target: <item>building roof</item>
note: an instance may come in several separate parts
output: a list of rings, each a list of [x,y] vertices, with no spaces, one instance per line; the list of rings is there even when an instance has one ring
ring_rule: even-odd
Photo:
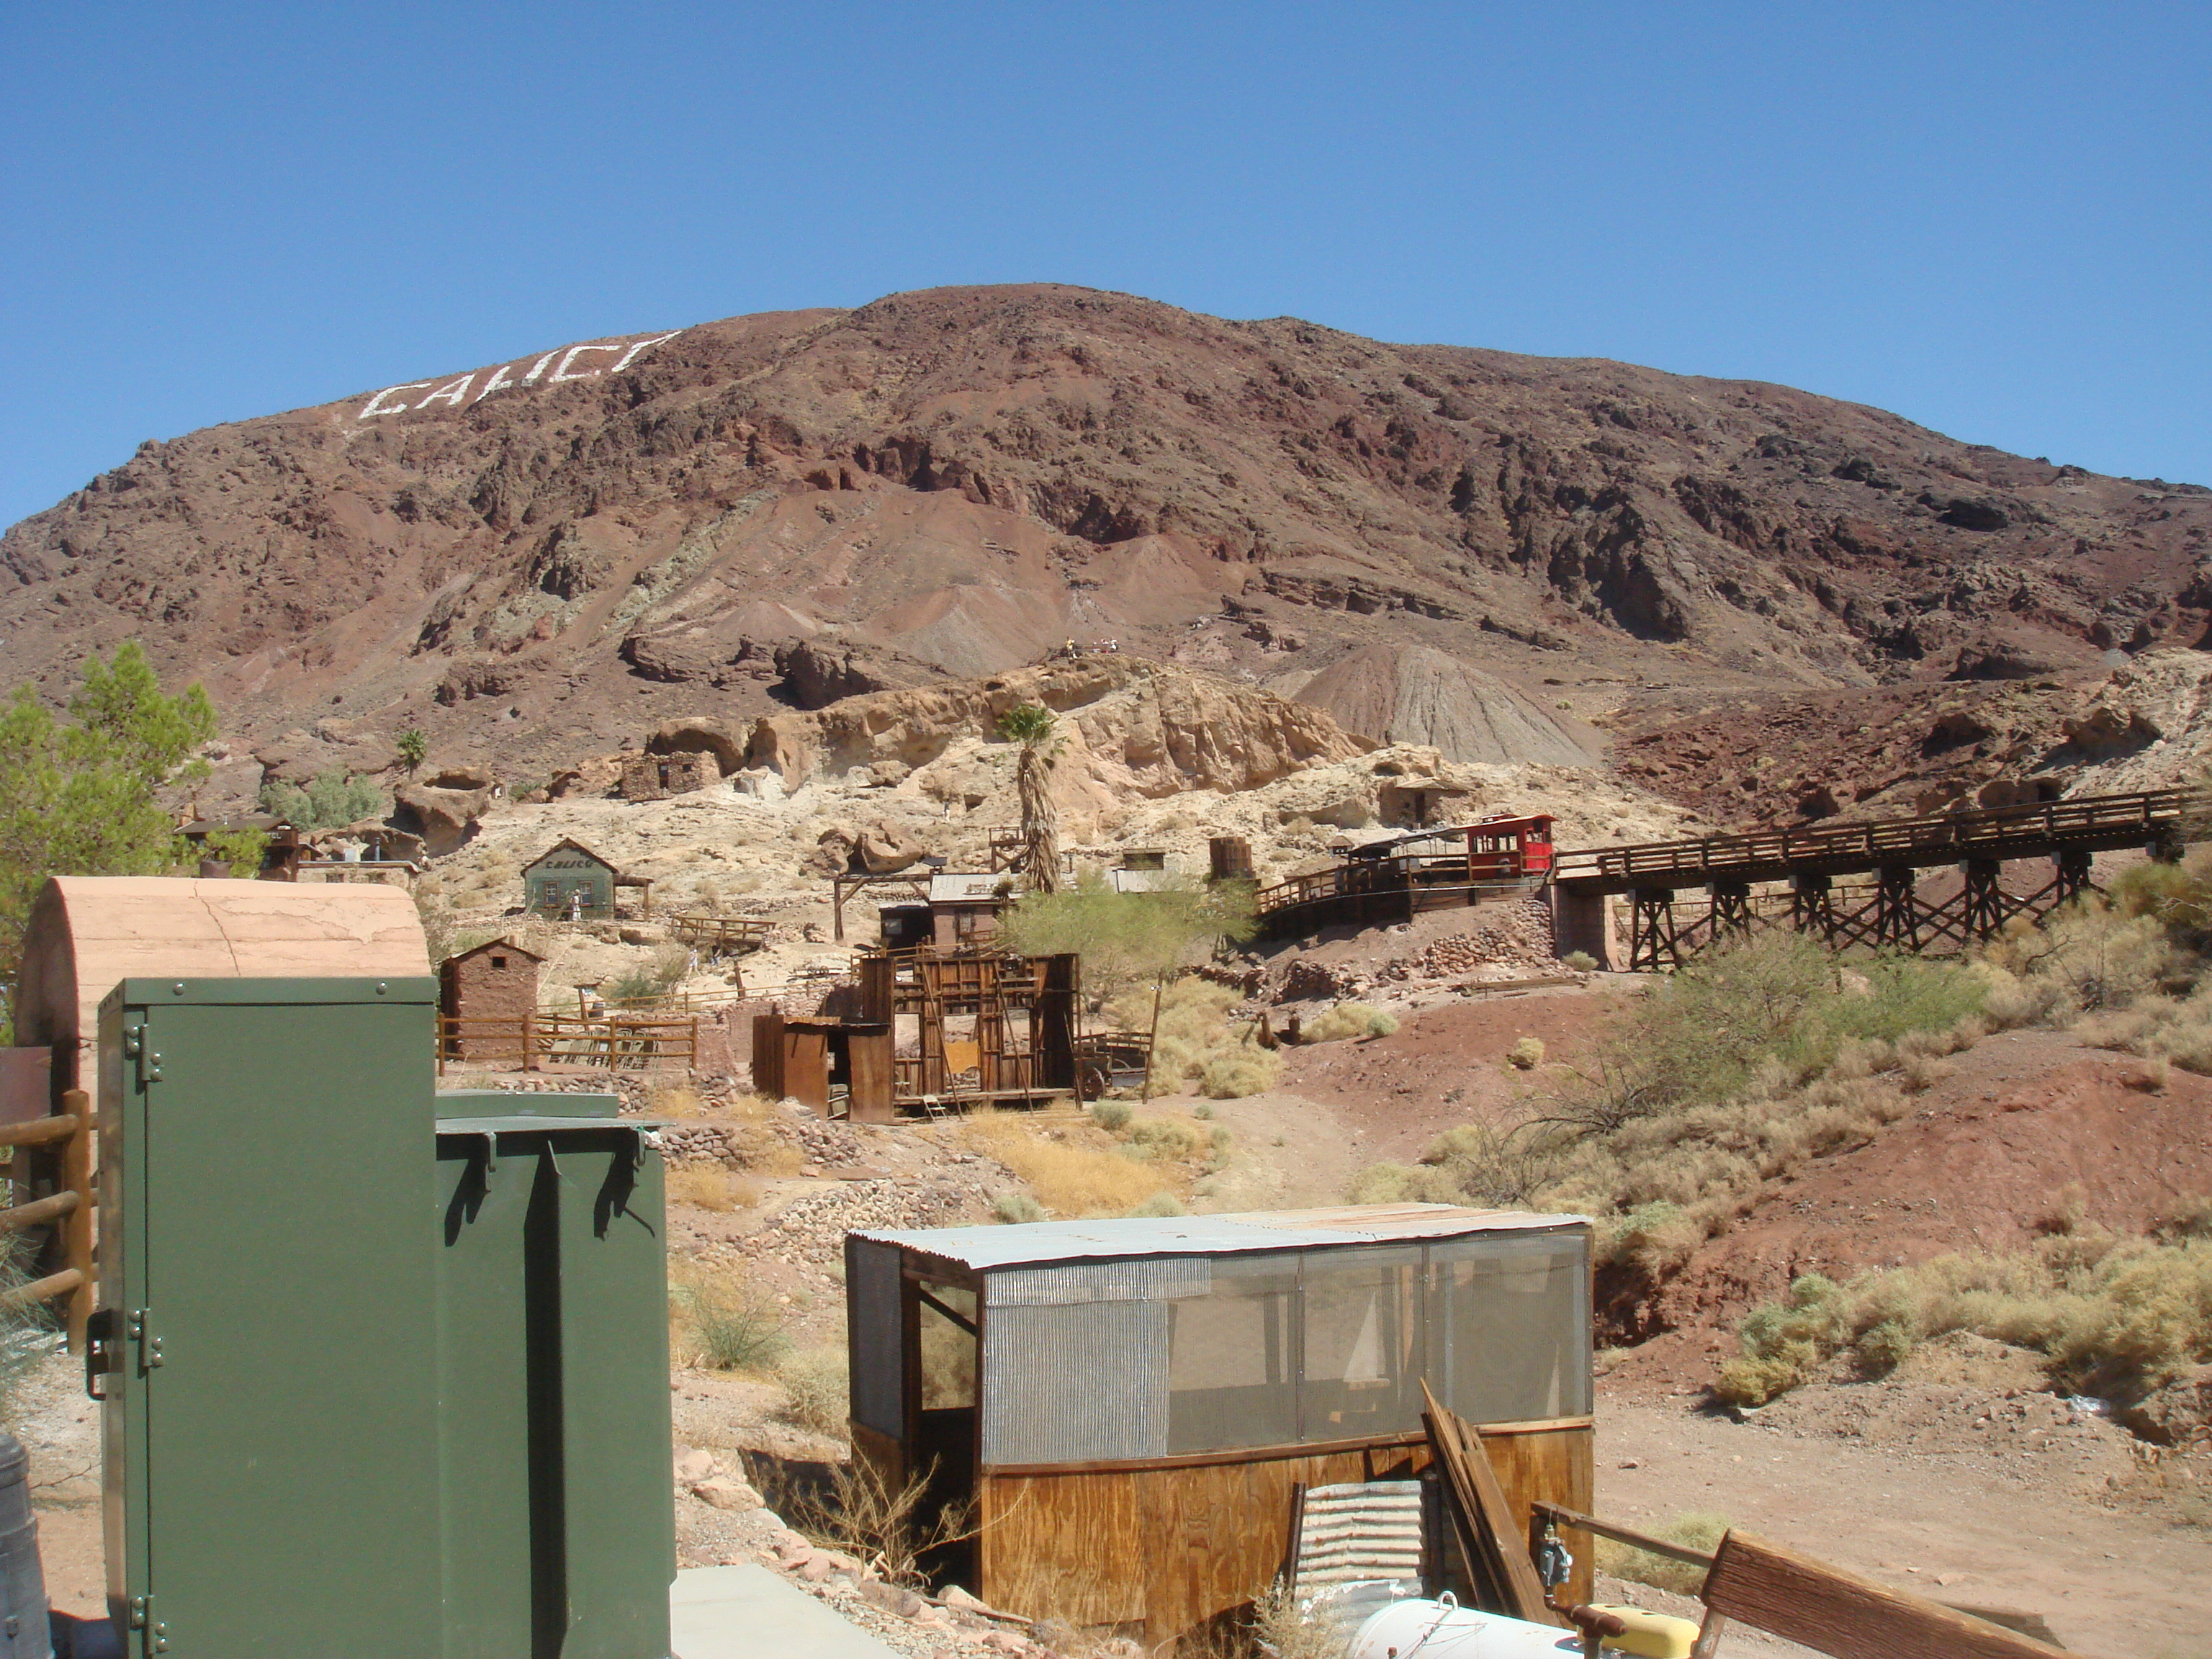
[[[525,867],[526,873],[564,848],[573,849],[612,872],[617,872],[617,867],[612,862],[573,838],[564,837],[541,854]]]
[[[1104,872],[1114,890],[1121,893],[1136,893],[1178,890],[1184,884],[1181,872],[1151,867],[1116,867]]]
[[[1066,1261],[1164,1255],[1212,1255],[1390,1242],[1405,1243],[1486,1233],[1549,1230],[1586,1224],[1589,1218],[1575,1214],[1544,1214],[1430,1204],[1405,1204],[1185,1217],[1107,1219],[856,1232],[860,1238],[927,1254],[968,1269],[980,1270]]]
[[[1012,878],[1006,872],[966,873],[936,872],[930,877],[929,896],[931,903],[994,901],[1000,896],[1000,886]]]
[[[487,951],[497,950],[526,957],[534,963],[542,963],[546,958],[505,939],[495,939],[465,951],[455,953],[444,960],[449,963],[461,962]]]

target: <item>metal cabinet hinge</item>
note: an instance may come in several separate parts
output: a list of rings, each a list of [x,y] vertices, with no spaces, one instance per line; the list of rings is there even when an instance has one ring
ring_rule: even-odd
[[[137,1370],[143,1375],[164,1364],[161,1338],[153,1332],[152,1319],[149,1309],[136,1309],[130,1312],[127,1322],[127,1338],[137,1349]]]
[[[137,1061],[138,1080],[141,1085],[161,1080],[163,1076],[163,1056],[160,1052],[149,1047],[146,1042],[143,1028],[134,1027],[125,1030],[124,1040],[125,1055]]]
[[[166,1624],[154,1618],[153,1595],[147,1595],[132,1598],[129,1605],[128,1622],[130,1629],[138,1634],[140,1655],[148,1656],[165,1652],[168,1646]]]

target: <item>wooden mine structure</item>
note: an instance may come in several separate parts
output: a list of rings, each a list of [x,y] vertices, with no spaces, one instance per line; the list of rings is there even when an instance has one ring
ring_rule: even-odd
[[[833,991],[815,1015],[787,1016],[774,1009],[755,1017],[752,1030],[753,1087],[763,1095],[796,1098],[826,1116],[842,1115],[860,1121],[893,1121],[903,1114],[980,1103],[1030,1106],[1076,1091],[1076,1025],[1080,998],[1080,958],[1073,955],[1024,957],[986,951],[939,951],[924,946],[910,951],[862,953],[854,984]]]
[[[1363,927],[1403,922],[1425,911],[1467,906],[1542,884],[1553,866],[1553,819],[1546,815],[1496,818],[1388,837],[1353,848],[1333,868],[1260,889],[1255,896],[1261,934],[1273,939],[1297,938],[1340,924]]]
[[[1679,965],[1683,955],[1720,939],[1778,924],[1815,934],[1833,946],[1863,945],[1918,952],[1960,948],[1994,935],[2015,916],[2039,917],[2090,889],[2091,860],[2099,852],[2142,847],[2155,858],[2173,860],[2212,823],[2212,799],[2203,791],[2178,788],[2060,800],[1966,812],[1844,824],[1815,824],[1699,839],[1559,853],[1552,869],[1557,945],[1609,961],[1607,902],[1617,895],[1632,900],[1626,969],[1653,971]],[[2022,860],[2048,861],[2050,878],[2026,894],[2008,891],[2001,881],[2005,864]],[[1964,878],[1957,893],[1930,904],[1917,892],[1922,872],[1955,866]],[[1685,924],[1674,913],[1678,892],[1705,889],[1706,908]],[[1839,907],[1838,878],[1875,877],[1871,890]],[[1787,889],[1786,906],[1753,890],[1777,884]]]
[[[1519,1534],[1540,1502],[1586,1511],[1592,1486],[1590,1227],[1583,1218],[1410,1205],[1245,1214],[850,1233],[846,1270],[853,1449],[899,1485],[929,1469],[928,1506],[975,1504],[974,1536],[929,1565],[1006,1611],[1138,1638],[1155,1652],[1234,1614],[1279,1572],[1290,1552],[1303,1491],[1340,1483],[1419,1479],[1433,1455],[1423,1420],[1424,1388],[1480,1432]],[[1589,1551],[1582,1550],[1566,1590],[1578,1601],[1589,1597]]]

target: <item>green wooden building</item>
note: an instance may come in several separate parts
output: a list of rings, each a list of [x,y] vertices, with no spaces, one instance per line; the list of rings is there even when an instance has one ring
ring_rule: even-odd
[[[523,872],[526,906],[532,911],[551,917],[611,918],[615,915],[615,892],[619,873],[612,864],[580,842],[566,837],[532,862]]]

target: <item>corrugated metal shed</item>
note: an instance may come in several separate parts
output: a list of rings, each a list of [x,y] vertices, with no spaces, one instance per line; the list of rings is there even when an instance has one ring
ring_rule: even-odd
[[[1160,1255],[1203,1255],[1310,1249],[1361,1243],[1407,1242],[1493,1232],[1551,1230],[1588,1224],[1585,1216],[1485,1210],[1436,1204],[1407,1204],[1172,1218],[1145,1218],[859,1232],[854,1237],[921,1252],[975,1271],[1062,1261]]]
[[[1012,878],[1004,873],[940,873],[930,877],[929,898],[933,903],[984,902],[995,897],[1001,884],[1009,883]]]

